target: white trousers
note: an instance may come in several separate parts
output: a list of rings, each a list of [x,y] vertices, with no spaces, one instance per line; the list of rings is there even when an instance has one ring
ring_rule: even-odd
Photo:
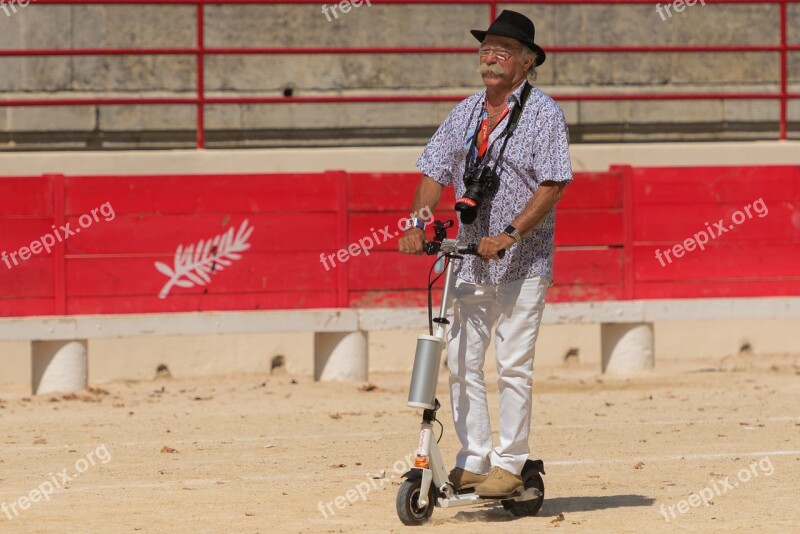
[[[530,452],[528,441],[531,419],[533,363],[538,332],[544,305],[545,292],[550,280],[541,276],[504,284],[490,285],[474,284],[458,278],[455,283],[450,318],[451,324],[447,350],[447,361],[450,372],[449,382],[455,428],[462,446],[456,457],[456,466],[477,473],[488,473],[490,466],[497,466],[519,475]],[[495,346],[500,400],[499,423],[499,445],[493,449],[492,436],[483,367],[493,328],[495,331]]]

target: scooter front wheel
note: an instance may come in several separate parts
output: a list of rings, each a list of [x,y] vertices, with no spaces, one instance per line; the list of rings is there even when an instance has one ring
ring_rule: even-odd
[[[406,479],[401,485],[398,492],[396,502],[396,507],[399,518],[404,525],[411,526],[416,526],[424,523],[432,516],[435,500],[435,490],[432,484],[430,488],[426,506],[419,507],[418,502],[421,486],[421,477],[417,477],[412,479]]]

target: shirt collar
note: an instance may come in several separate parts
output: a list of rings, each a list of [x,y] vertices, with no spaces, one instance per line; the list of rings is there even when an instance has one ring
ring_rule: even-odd
[[[519,84],[519,85],[511,94],[507,96],[506,101],[509,104],[514,103],[519,105],[522,93],[522,91],[526,84],[526,80]]]
[[[521,95],[524,88],[526,84],[524,79],[513,92],[506,97],[506,104],[510,105],[515,104],[516,105],[520,103]],[[483,94],[484,106],[486,101],[487,89],[483,89]]]

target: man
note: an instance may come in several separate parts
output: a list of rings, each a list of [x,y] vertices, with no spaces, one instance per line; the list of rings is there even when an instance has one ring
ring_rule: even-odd
[[[411,211],[436,208],[444,186],[455,185],[456,197],[465,200],[464,171],[484,163],[495,168],[499,183],[478,207],[475,219],[471,224],[462,211],[458,239],[465,243],[479,243],[478,251],[482,258],[467,255],[457,266],[447,353],[454,422],[461,446],[449,478],[457,491],[473,488],[480,497],[502,497],[512,494],[524,484],[520,473],[529,454],[528,438],[531,418],[533,359],[546,288],[551,284],[555,210],[564,186],[572,180],[567,131],[563,113],[555,102],[538,89],[529,85],[535,78],[535,68],[545,62],[545,51],[534,43],[535,29],[532,21],[518,12],[504,10],[486,31],[471,30],[479,42],[479,69],[486,89],[459,103],[443,122],[422,153],[417,166],[424,174],[417,188]],[[494,328],[500,402],[499,446],[493,447],[483,370],[484,358]],[[399,242],[399,251],[408,254],[422,254],[425,222],[416,220]],[[503,149],[509,123],[522,103],[522,110],[517,126]],[[506,249],[503,260],[497,254]]]

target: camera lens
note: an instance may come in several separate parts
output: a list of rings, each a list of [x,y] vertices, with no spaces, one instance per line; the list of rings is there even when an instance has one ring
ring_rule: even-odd
[[[465,172],[464,177],[465,191],[462,197],[456,201],[455,208],[459,215],[460,219],[463,224],[470,224],[476,219],[480,206],[485,199],[496,191],[498,184],[498,180],[496,175],[488,166],[482,165],[476,169],[470,169]]]
[[[470,198],[465,195],[456,202],[455,209],[459,214],[459,218],[462,224],[471,224],[477,216],[479,204],[474,199]]]

